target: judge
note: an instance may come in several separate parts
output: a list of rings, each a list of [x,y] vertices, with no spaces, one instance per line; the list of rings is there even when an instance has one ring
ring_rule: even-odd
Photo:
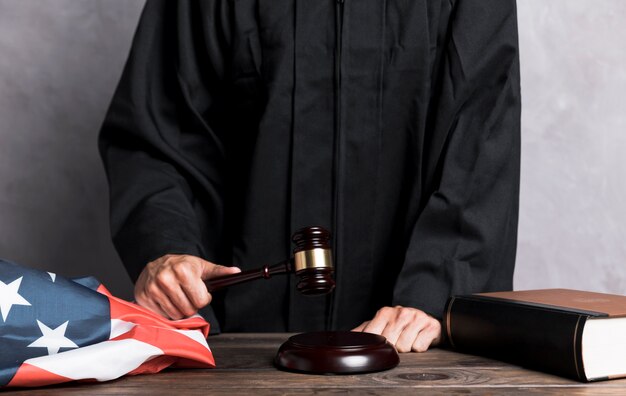
[[[103,125],[99,142],[110,185],[112,234],[115,245],[135,285],[135,298],[141,304],[175,320],[201,310],[221,332],[350,329],[382,334],[401,351],[423,351],[440,341],[443,307],[449,295],[511,289],[515,256],[519,186],[520,90],[515,0],[318,0],[227,0],[181,1],[147,0],[124,72]],[[289,276],[247,283],[210,296],[201,280],[280,261],[290,256],[292,231],[315,224],[332,230],[337,288],[330,296],[314,298],[300,295]]]

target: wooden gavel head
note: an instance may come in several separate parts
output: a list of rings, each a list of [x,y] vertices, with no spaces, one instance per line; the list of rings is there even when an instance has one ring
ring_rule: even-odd
[[[297,285],[297,290],[306,295],[315,295],[331,293],[335,286],[333,276],[333,268],[330,241],[331,233],[324,228],[317,226],[303,228],[295,232],[292,237],[292,240],[296,245],[293,251],[294,255],[293,263],[295,275],[300,279]]]

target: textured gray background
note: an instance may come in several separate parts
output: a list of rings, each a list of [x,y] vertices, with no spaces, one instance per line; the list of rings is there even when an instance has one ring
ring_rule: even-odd
[[[126,57],[143,1],[111,0],[52,0],[38,1],[0,0],[0,257],[70,276],[95,274],[116,294],[130,298],[132,287],[111,245],[108,233],[106,180],[96,151],[96,136]],[[626,111],[624,97],[626,90],[626,23],[626,0],[518,0],[522,65],[523,105],[522,191],[516,288],[567,287],[626,294],[626,226],[626,206],[622,204],[626,188],[626,162],[621,155],[626,149]]]
[[[96,137],[126,57],[143,2],[119,0],[50,0],[40,1],[0,0],[0,257],[27,265],[70,276],[95,275],[113,292],[125,297],[130,297],[131,284],[110,242],[108,224],[108,204],[106,180],[97,152]]]

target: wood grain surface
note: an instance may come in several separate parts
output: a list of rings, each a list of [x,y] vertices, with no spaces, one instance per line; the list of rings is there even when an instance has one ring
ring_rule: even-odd
[[[1,394],[56,395],[127,395],[148,394],[152,396],[213,395],[307,395],[330,394],[387,395],[415,393],[419,391],[434,395],[521,394],[554,394],[585,395],[626,394],[626,379],[586,384],[522,368],[490,359],[439,349],[433,349],[425,353],[402,354],[399,366],[391,370],[377,373],[354,375],[310,375],[279,371],[272,365],[272,360],[280,344],[288,338],[289,334],[224,334],[208,338],[214,354],[218,368],[210,370],[167,370],[159,374],[128,377],[106,383],[74,384],[35,389],[10,391]]]

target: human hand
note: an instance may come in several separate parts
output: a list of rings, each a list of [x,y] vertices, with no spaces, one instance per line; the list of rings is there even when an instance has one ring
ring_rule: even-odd
[[[374,333],[382,335],[396,348],[398,352],[425,352],[429,347],[438,345],[441,341],[441,323],[436,319],[422,311],[414,308],[398,306],[393,307],[386,306],[377,311],[373,319],[363,323],[351,331]]]
[[[177,320],[193,315],[201,308],[209,304],[212,298],[203,281],[207,279],[240,272],[238,267],[227,267],[215,264],[194,256],[186,255],[166,255],[158,259],[148,263],[139,276],[134,289],[135,298],[138,304],[169,318]]]

